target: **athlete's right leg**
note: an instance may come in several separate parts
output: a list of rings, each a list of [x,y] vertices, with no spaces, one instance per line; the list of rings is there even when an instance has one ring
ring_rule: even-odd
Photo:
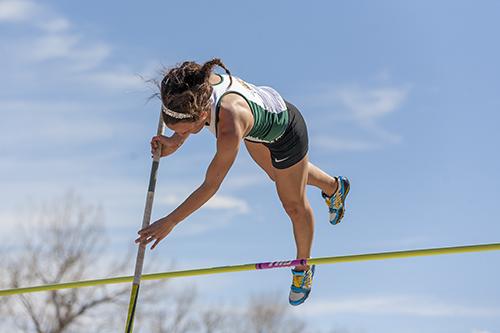
[[[349,181],[344,177],[333,177],[328,174],[310,162],[308,162],[307,171],[308,173],[307,184],[321,189],[323,197],[324,198],[329,209],[329,220],[331,224],[337,224],[342,220],[344,213],[344,203],[350,187]],[[271,180],[275,181],[276,178],[274,168],[272,165],[270,150],[262,144],[245,140],[245,144],[250,154],[257,164],[264,170]],[[341,179],[342,184],[339,188],[339,179]]]
[[[337,191],[338,185],[337,177],[333,177],[328,174],[310,162],[309,161],[308,170],[308,184],[316,187],[320,189],[325,193],[330,196]]]

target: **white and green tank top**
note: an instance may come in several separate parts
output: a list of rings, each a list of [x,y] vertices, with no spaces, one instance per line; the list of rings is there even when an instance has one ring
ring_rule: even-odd
[[[217,131],[218,115],[222,97],[230,93],[235,93],[243,97],[247,102],[252,112],[254,119],[254,125],[248,134],[245,139],[253,141],[270,143],[278,139],[285,131],[289,123],[289,113],[284,100],[273,88],[265,86],[258,86],[248,83],[237,77],[232,76],[232,83],[229,87],[230,81],[229,75],[218,75],[222,81],[212,86],[213,89],[211,97],[212,107],[209,130],[217,136]]]

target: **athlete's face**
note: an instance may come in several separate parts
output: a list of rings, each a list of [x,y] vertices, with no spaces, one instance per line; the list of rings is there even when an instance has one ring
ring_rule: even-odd
[[[199,120],[194,122],[184,121],[174,124],[167,124],[167,127],[172,130],[181,135],[194,134],[200,132],[203,128],[208,117],[208,112],[202,112],[201,116]]]

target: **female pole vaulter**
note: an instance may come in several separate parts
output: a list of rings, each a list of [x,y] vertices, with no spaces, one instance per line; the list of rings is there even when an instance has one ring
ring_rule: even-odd
[[[154,136],[151,141],[152,152],[161,144],[162,148],[161,157],[175,153],[191,134],[199,133],[205,126],[215,134],[217,147],[216,153],[207,170],[204,182],[179,206],[168,215],[139,231],[136,243],[147,244],[154,241],[151,250],[173,230],[175,226],[205,204],[217,191],[236,158],[241,140],[254,160],[267,174],[275,184],[278,195],[284,209],[292,221],[298,259],[306,259],[311,257],[314,226],[314,216],[305,192],[306,183],[319,188],[329,208],[329,222],[334,225],[339,223],[344,215],[346,198],[350,185],[348,179],[342,176],[332,177],[310,162],[308,158],[308,136],[305,121],[297,108],[283,98],[272,88],[262,86],[258,87],[232,75],[220,59],[214,59],[201,65],[194,62],[187,61],[167,72],[160,84],[160,94],[162,102],[162,115],[165,125],[175,133],[171,136]],[[315,266],[303,265],[292,268],[292,282],[289,298],[290,305],[299,305],[307,299],[311,290]],[[224,69],[226,75],[213,74],[213,68],[217,65]]]

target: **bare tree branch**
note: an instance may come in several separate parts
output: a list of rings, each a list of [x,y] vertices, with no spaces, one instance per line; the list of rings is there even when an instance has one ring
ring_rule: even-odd
[[[8,278],[10,287],[14,288],[23,285],[48,284],[88,278],[92,268],[102,266],[114,270],[124,268],[129,258],[109,263],[102,256],[102,250],[105,245],[104,229],[101,209],[91,205],[84,205],[75,194],[69,193],[56,202],[33,210],[33,219],[37,224],[25,229],[23,248],[10,260]],[[38,333],[59,333],[66,332],[68,327],[76,323],[90,311],[107,304],[115,305],[117,297],[125,295],[130,286],[123,286],[108,293],[106,285],[100,287],[56,291],[35,295],[24,295],[14,298],[19,301],[12,312],[14,323],[20,323],[15,318],[21,317],[23,312],[31,320],[29,325],[23,324],[25,331],[34,331]],[[9,306],[13,305],[13,301],[9,301]]]

